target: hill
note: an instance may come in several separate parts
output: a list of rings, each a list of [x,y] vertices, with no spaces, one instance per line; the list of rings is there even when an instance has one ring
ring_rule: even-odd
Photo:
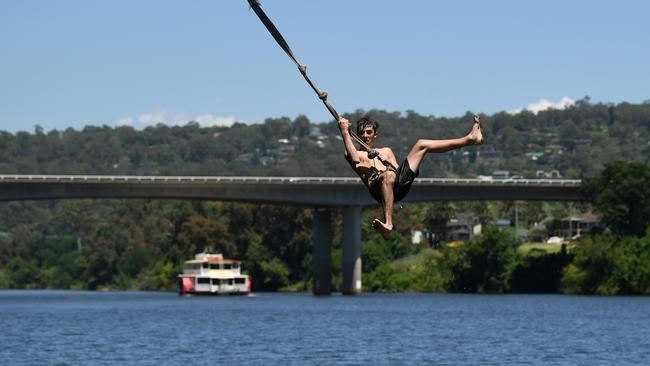
[[[353,176],[342,155],[343,150],[335,121],[316,124],[302,116],[292,120],[285,118],[269,118],[262,124],[248,125],[237,123],[230,127],[201,128],[197,123],[171,127],[161,124],[141,130],[126,126],[114,127],[87,127],[80,131],[70,129],[45,132],[37,126],[33,132],[0,133],[0,174],[105,174],[170,175]],[[420,171],[423,177],[472,177],[491,174],[495,170],[509,170],[511,174],[532,178],[556,170],[565,178],[576,178],[597,173],[605,163],[616,160],[650,161],[650,104],[591,104],[587,97],[568,109],[543,111],[536,114],[526,111],[514,114],[504,112],[482,117],[487,143],[480,147],[461,150],[445,154],[429,155]],[[471,126],[471,115],[453,118],[420,115],[413,111],[402,113],[377,110],[359,111],[346,115],[352,121],[368,113],[380,123],[378,145],[392,146],[399,160],[404,157],[418,138],[446,139],[466,134]]]

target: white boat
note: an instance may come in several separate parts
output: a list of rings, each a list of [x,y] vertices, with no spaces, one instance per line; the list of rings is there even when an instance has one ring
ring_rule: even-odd
[[[179,294],[234,295],[245,295],[250,293],[251,285],[249,277],[241,274],[241,262],[238,260],[228,259],[224,259],[222,254],[215,254],[204,252],[195,255],[195,259],[184,262],[183,273],[178,276],[179,290]]]

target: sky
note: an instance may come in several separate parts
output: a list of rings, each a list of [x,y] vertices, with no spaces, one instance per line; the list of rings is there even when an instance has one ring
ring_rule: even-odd
[[[340,114],[375,109],[404,113],[411,110],[423,115],[454,117],[470,113],[515,112],[525,108],[535,111],[550,107],[563,108],[588,95],[593,102],[616,103],[624,102],[639,103],[650,99],[649,1],[638,0],[601,1],[571,0],[522,1],[518,0],[471,1],[387,0],[260,0],[263,9],[276,25],[319,89],[329,92],[329,101]],[[139,129],[158,123],[181,125],[193,120],[204,126],[259,123],[268,118],[307,116],[314,124],[332,120],[329,113],[244,0],[109,0],[99,1],[76,0],[0,1],[0,131],[34,131],[36,125],[47,131],[96,125],[129,125]]]

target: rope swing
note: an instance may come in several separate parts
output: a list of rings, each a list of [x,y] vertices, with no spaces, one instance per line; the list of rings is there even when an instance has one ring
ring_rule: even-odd
[[[335,120],[337,121],[341,118],[337,112],[327,100],[328,94],[324,91],[320,91],[307,75],[306,70],[306,65],[300,63],[281,34],[261,8],[258,0],[247,0],[250,6],[271,34],[278,44],[285,52],[298,68],[303,77],[322,101]],[[361,146],[368,152],[368,156],[371,160],[378,155],[377,151],[369,147],[356,133],[349,131],[350,136]]]

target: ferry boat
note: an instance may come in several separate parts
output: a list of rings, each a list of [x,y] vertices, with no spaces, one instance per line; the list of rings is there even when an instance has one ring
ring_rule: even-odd
[[[222,254],[215,254],[204,252],[195,255],[195,259],[191,260],[185,261],[183,267],[183,273],[178,276],[179,291],[179,295],[191,294],[220,295],[245,295],[250,293],[251,289],[251,285],[249,277],[240,273],[241,269],[241,261],[230,259],[224,259]]]

